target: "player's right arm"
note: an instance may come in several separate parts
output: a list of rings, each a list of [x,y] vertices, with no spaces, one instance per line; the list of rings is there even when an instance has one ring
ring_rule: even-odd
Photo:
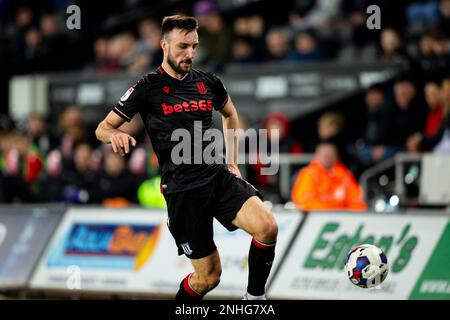
[[[138,81],[135,85],[128,89],[118,102],[114,108],[98,126],[95,132],[98,139],[104,143],[111,144],[114,152],[118,152],[122,156],[130,152],[131,147],[136,146],[136,140],[129,134],[119,129],[125,121],[130,122],[134,116],[147,103],[146,88],[147,81],[143,79]]]
[[[113,151],[118,153],[122,156],[130,152],[131,146],[133,147],[136,146],[136,140],[129,134],[118,129],[125,121],[124,119],[119,116],[114,112],[111,111],[104,120],[100,122],[95,132],[97,138],[102,142],[107,144],[111,143]]]

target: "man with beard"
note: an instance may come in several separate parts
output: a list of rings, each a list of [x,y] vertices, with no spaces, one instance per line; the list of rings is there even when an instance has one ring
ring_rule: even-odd
[[[249,252],[249,273],[247,290],[243,299],[265,299],[265,286],[274,257],[277,234],[277,225],[273,217],[263,204],[259,191],[241,177],[237,164],[237,135],[226,141],[228,156],[227,164],[207,163],[196,156],[196,152],[185,155],[181,164],[173,158],[172,151],[179,141],[173,138],[174,130],[181,129],[190,134],[191,140],[190,144],[191,150],[203,150],[211,144],[203,141],[195,141],[194,131],[199,130],[202,136],[212,125],[213,108],[221,113],[224,130],[238,129],[238,113],[220,79],[213,74],[192,68],[198,44],[197,23],[196,18],[176,15],[163,18],[161,44],[164,54],[162,65],[155,71],[146,75],[123,95],[116,106],[99,125],[96,131],[97,138],[104,143],[111,143],[114,151],[124,155],[130,152],[130,148],[136,145],[136,140],[128,134],[118,129],[124,121],[130,121],[137,112],[141,115],[159,162],[162,176],[161,190],[166,200],[168,209],[168,227],[178,247],[178,255],[184,254],[191,259],[194,271],[182,280],[176,298],[182,300],[200,299],[219,284],[221,272],[220,258],[213,239],[213,217],[230,231],[241,228],[253,237]]]

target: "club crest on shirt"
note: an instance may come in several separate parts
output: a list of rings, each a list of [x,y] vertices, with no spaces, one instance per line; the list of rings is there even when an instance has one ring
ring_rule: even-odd
[[[126,101],[134,90],[133,86],[132,88],[131,86],[126,92],[120,99],[122,101]]]
[[[197,91],[201,94],[206,94],[207,90],[207,89],[204,83],[202,82],[198,82],[196,83],[197,89]]]

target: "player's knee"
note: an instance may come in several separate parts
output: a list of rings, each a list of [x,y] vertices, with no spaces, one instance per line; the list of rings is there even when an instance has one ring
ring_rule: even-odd
[[[278,226],[273,216],[270,216],[269,220],[267,223],[266,232],[266,236],[274,240],[275,241],[277,237],[278,233]]]
[[[205,293],[213,289],[219,284],[222,270],[221,271],[221,267],[219,267],[204,273],[198,274],[197,283],[198,286],[201,292]]]
[[[278,232],[278,226],[275,220],[272,215],[268,214],[267,215],[263,221],[260,230],[259,234],[255,236],[257,236],[257,240],[259,240],[263,242],[272,242],[276,241]]]
[[[200,278],[200,282],[199,284],[201,287],[203,292],[207,292],[215,288],[220,282],[220,274],[216,273],[211,273]]]
[[[220,275],[216,274],[212,274],[207,278],[207,282],[208,290],[211,290],[215,288],[220,282]]]

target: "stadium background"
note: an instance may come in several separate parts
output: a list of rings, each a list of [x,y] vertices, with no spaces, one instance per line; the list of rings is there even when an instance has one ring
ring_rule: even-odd
[[[125,159],[115,156],[108,147],[99,145],[94,136],[94,128],[132,83],[161,63],[158,26],[163,16],[178,13],[194,14],[200,19],[200,45],[196,66],[220,74],[240,113],[243,128],[264,128],[274,119],[286,134],[279,147],[282,153],[280,173],[268,179],[257,174],[260,165],[241,165],[242,173],[264,193],[267,201],[284,227],[269,292],[274,298],[303,299],[378,299],[450,299],[450,262],[445,249],[449,242],[450,165],[448,143],[445,148],[446,111],[449,107],[450,1],[365,1],[361,0],[231,1],[111,1],[102,6],[89,1],[0,1],[0,202],[0,287],[6,295],[83,297],[92,293],[107,297],[169,297],[180,277],[190,266],[169,253],[175,251],[164,227],[164,205],[159,195],[158,164],[138,120],[124,128],[137,137],[141,144]],[[329,212],[299,212],[291,201],[290,192],[298,170],[309,162],[319,139],[332,139],[339,147],[342,159],[360,181],[369,205],[368,213]],[[345,250],[358,241],[372,242],[384,248],[392,262],[391,274],[380,290],[363,292],[351,290],[339,263]],[[233,249],[249,242],[242,233],[227,237],[218,227],[217,244],[223,243],[224,277],[215,297],[239,298],[245,282],[246,260]],[[68,30],[66,8],[74,4],[81,8],[81,30]],[[380,7],[381,29],[367,29],[367,7],[374,4]],[[390,114],[384,118],[374,120],[370,111],[370,97],[379,97]],[[420,148],[407,141],[418,131],[431,137],[441,134],[433,144]],[[388,134],[374,138],[368,127],[386,120]],[[366,157],[365,147],[384,145],[382,154]],[[324,233],[336,232],[324,248],[316,244]],[[430,117],[436,105],[442,110],[440,117]],[[117,238],[119,243],[100,240]],[[214,120],[220,129],[220,116]],[[405,109],[400,100],[406,96]]]

